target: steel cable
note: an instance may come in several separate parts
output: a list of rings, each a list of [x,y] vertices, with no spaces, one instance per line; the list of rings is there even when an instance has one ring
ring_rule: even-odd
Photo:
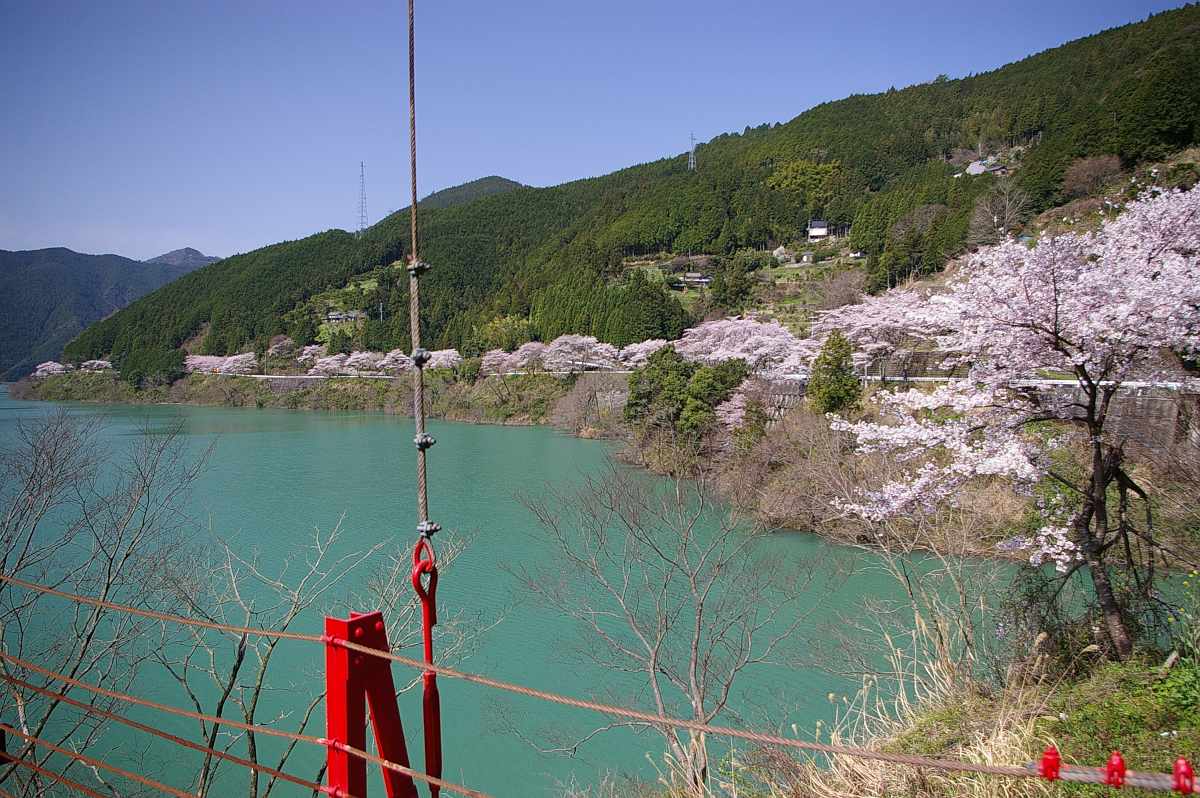
[[[87,713],[111,720],[159,737],[175,744],[222,759],[294,784],[302,786],[317,792],[323,792],[323,785],[244,758],[205,746],[129,718],[72,698],[64,693],[59,693],[6,674],[0,674],[0,679],[40,694],[46,697],[63,702]]]
[[[633,709],[580,699],[462,671],[442,665],[430,665],[420,660],[328,637],[294,632],[275,632],[271,630],[222,624],[136,608],[69,593],[0,574],[0,580],[50,595],[163,621],[233,633],[307,641],[340,646],[355,652],[392,661],[419,670],[431,670],[440,675],[536,699],[656,725],[737,738],[762,744],[934,769],[1010,777],[1041,778],[1034,764],[1002,766],[879,751],[853,746],[826,744],[658,715]],[[1104,784],[1105,776],[1103,769],[1063,765],[1062,780]],[[1126,783],[1153,789],[1171,789],[1172,776],[1166,774],[1130,772]],[[0,658],[13,659],[7,655],[0,653]]]
[[[105,770],[119,776],[179,798],[195,798],[191,794],[136,773],[128,771],[84,754],[66,749],[51,742],[27,733],[6,724],[0,722],[0,730],[20,736],[37,746],[43,747],[61,755],[77,760],[91,767]]]
[[[112,796],[106,796],[93,789],[71,779],[63,774],[49,769],[35,762],[22,759],[9,759],[7,764],[26,767],[91,798],[112,798]]]
[[[457,784],[433,777],[357,748],[324,738],[287,731],[271,727],[246,723],[184,709],[91,684],[37,665],[0,651],[0,658],[18,666],[71,686],[96,694],[178,716],[223,725],[230,728],[312,744],[327,748],[331,747],[385,768],[472,798],[490,798],[487,794]]]

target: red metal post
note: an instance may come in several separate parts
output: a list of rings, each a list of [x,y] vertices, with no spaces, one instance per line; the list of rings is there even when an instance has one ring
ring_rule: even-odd
[[[1049,746],[1045,750],[1039,766],[1039,774],[1044,778],[1051,781],[1060,779],[1061,773],[1061,757],[1059,752],[1055,746]]]
[[[1174,762],[1172,786],[1173,790],[1183,795],[1196,794],[1195,776],[1193,768],[1186,758],[1181,757]]]
[[[381,612],[352,613],[349,620],[326,617],[327,737],[329,741],[365,750],[366,712],[368,705],[379,756],[406,767],[410,767],[389,661],[349,650],[339,645],[339,641],[351,641],[360,645],[384,651],[389,650]],[[329,748],[327,776],[331,793],[366,798],[366,762],[331,744]],[[388,798],[416,798],[417,792],[411,777],[385,768],[383,778]]]
[[[1107,762],[1106,769],[1106,779],[1105,783],[1112,787],[1119,788],[1125,785],[1127,770],[1123,757],[1119,751],[1114,751]]]

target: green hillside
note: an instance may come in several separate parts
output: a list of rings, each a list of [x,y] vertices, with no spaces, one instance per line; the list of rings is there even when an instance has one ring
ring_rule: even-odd
[[[686,154],[551,188],[518,188],[447,207],[419,206],[422,258],[433,265],[422,291],[428,344],[470,348],[474,329],[494,318],[554,306],[552,329],[536,329],[544,313],[534,314],[535,333],[546,335],[573,329],[620,344],[637,337],[674,335],[684,320],[679,304],[661,285],[622,270],[623,258],[644,253],[724,253],[796,240],[814,216],[853,226],[851,241],[866,252],[873,287],[936,269],[965,244],[971,212],[997,186],[995,175],[954,177],[975,153],[995,154],[1014,171],[1011,179],[1030,198],[1032,213],[1064,200],[1063,175],[1073,160],[1112,153],[1127,166],[1193,145],[1200,136],[1200,7],[1193,5],[1079,40],[984,74],[851,97],[813,107],[790,121],[720,136],[698,148],[699,170],[688,172]],[[288,333],[302,343],[316,335],[312,311],[297,312],[319,294],[348,286],[357,275],[370,276],[359,304],[374,315],[361,332],[361,344],[373,348],[407,347],[407,289],[403,272],[389,268],[409,247],[406,210],[374,225],[361,240],[337,229],[235,256],[192,273],[88,329],[67,347],[67,358],[111,355],[118,361],[159,357],[207,328],[202,349],[219,355],[262,345],[273,334]]]
[[[64,345],[87,326],[196,267],[194,263],[141,262],[115,255],[88,255],[61,248],[27,251],[0,251],[0,381],[14,380],[31,372],[38,363],[60,357]]]
[[[420,206],[431,210],[469,202],[487,196],[504,193],[522,187],[521,183],[498,176],[489,176],[471,181],[467,183],[434,192],[419,201]]]

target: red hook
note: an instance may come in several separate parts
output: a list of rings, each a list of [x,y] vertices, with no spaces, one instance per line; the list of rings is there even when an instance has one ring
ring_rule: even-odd
[[[1174,762],[1172,789],[1177,792],[1183,795],[1196,794],[1195,776],[1193,768],[1186,758],[1180,757]]]
[[[1054,781],[1060,779],[1061,767],[1061,757],[1059,752],[1056,747],[1052,745],[1046,748],[1040,763],[1039,770],[1039,774],[1044,778],[1050,781]]]
[[[427,626],[436,625],[436,591],[438,579],[438,573],[434,551],[427,538],[421,537],[416,544],[413,553],[413,566],[411,576],[412,585],[422,604],[423,611],[427,617]],[[422,584],[422,574],[429,574],[428,587]],[[431,662],[431,646],[427,644],[426,661]]]
[[[1114,751],[1107,762],[1106,769],[1106,779],[1105,783],[1110,786],[1117,788],[1124,786],[1126,778],[1127,771],[1124,759],[1119,751]]]
[[[422,606],[424,656],[426,664],[433,665],[432,628],[436,623],[436,593],[438,573],[434,551],[427,537],[421,536],[414,547],[411,580]],[[440,698],[436,680],[436,673],[427,669],[422,675],[423,687],[423,701],[426,772],[440,779],[442,772]],[[431,798],[438,798],[440,787],[430,784]],[[422,574],[428,574],[428,586],[422,583]]]

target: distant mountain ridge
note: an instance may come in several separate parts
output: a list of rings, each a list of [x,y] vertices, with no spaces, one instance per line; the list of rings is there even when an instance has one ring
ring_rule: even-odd
[[[143,261],[152,264],[162,264],[177,267],[197,268],[221,260],[216,256],[209,256],[191,247],[184,247]]]
[[[454,205],[452,192],[439,192],[420,202],[420,255],[433,268],[421,282],[423,341],[435,348],[457,347],[471,354],[487,324],[509,315],[527,319],[535,336],[546,341],[567,332],[592,335],[614,345],[668,335],[658,328],[662,307],[676,301],[639,269],[626,269],[626,259],[660,252],[723,255],[806,240],[810,219],[850,228],[849,244],[867,255],[865,269],[873,285],[886,286],[936,271],[965,248],[974,210],[1000,185],[992,174],[955,176],[962,153],[1003,155],[1033,215],[1063,203],[1067,170],[1081,158],[1116,155],[1127,169],[1200,144],[1200,5],[1189,5],[1065,44],[991,71],[822,103],[785,122],[746,128],[697,145],[695,169],[685,153],[552,187],[515,187],[502,178],[486,178],[465,191],[501,189]],[[222,355],[248,351],[283,333],[302,344],[315,340],[323,319],[308,304],[315,295],[354,282],[363,286],[353,308],[373,313],[355,334],[354,347],[382,351],[411,346],[407,280],[391,279],[391,265],[411,251],[409,215],[400,210],[357,235],[335,229],[236,255],[199,269],[87,329],[65,349],[73,361],[110,356],[116,364],[172,363],[181,343],[203,332],[203,352]]]
[[[89,325],[110,315],[140,297],[213,260],[192,249],[179,250],[145,262],[111,254],[97,255],[79,253],[62,247],[27,251],[0,251],[0,381],[15,380],[31,372],[39,362],[59,358],[65,344]],[[174,262],[169,259],[179,253],[189,253]]]

